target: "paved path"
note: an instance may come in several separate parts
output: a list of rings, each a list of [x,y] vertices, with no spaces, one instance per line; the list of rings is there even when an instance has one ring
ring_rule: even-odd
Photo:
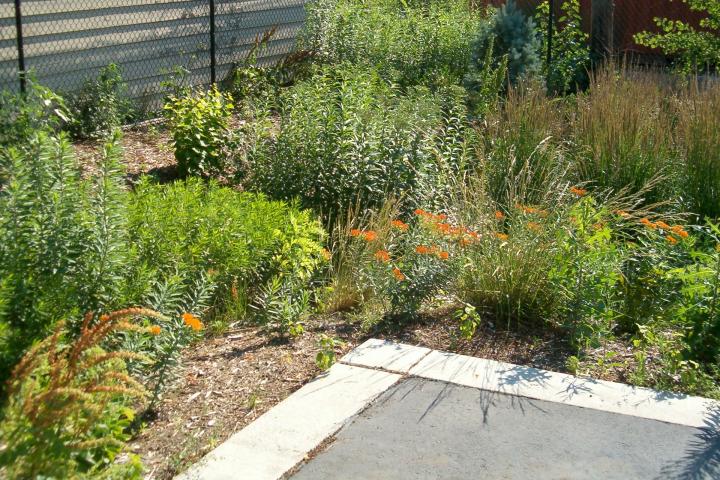
[[[720,403],[711,400],[545,371],[506,363],[458,355],[379,340],[369,340],[345,356],[340,362],[234,435],[177,478],[185,480],[273,480],[291,477],[295,480],[351,479],[355,480],[506,479],[720,479]]]
[[[331,445],[299,470],[292,480],[356,479],[446,479],[597,479],[612,480],[686,478],[720,478],[717,464],[708,467],[705,460],[710,457],[720,461],[720,438],[715,432],[705,441],[705,430],[652,420],[481,390],[418,378],[408,378],[387,391],[370,407],[339,432]]]

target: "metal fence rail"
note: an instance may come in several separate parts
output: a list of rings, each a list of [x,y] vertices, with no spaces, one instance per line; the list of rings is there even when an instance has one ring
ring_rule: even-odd
[[[275,33],[267,46],[258,53],[258,61],[262,63],[274,61],[290,52],[305,18],[304,0],[6,0],[0,6],[0,89],[18,89],[22,87],[21,59],[26,71],[32,71],[39,82],[59,91],[77,90],[86,79],[95,77],[101,68],[113,62],[120,67],[131,96],[142,104],[152,104],[157,100],[161,82],[174,67],[181,66],[190,72],[186,80],[191,85],[205,85],[222,80],[236,63],[245,59],[258,36],[274,27]]]

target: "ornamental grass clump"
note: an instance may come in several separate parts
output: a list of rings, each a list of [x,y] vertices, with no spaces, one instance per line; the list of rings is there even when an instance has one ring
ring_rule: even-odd
[[[135,320],[140,317],[163,321],[166,317],[154,311],[141,308],[130,308],[98,316],[87,313],[75,337],[64,321],[58,323],[53,334],[32,347],[15,367],[6,387],[6,402],[2,411],[2,448],[0,452],[0,471],[10,478],[36,478],[41,477],[72,478],[111,471],[140,474],[137,460],[121,465],[113,465],[113,461],[129,437],[129,429],[134,417],[133,406],[147,397],[148,393],[143,385],[128,375],[125,365],[127,361],[148,361],[146,357],[135,352],[107,349],[107,342],[111,337],[130,332],[152,335],[152,327],[145,327]]]

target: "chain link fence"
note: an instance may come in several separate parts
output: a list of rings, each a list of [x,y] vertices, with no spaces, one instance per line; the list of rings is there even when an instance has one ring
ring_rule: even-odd
[[[274,28],[274,33],[266,47],[258,51],[258,63],[272,63],[293,50],[296,37],[305,20],[304,0],[54,0],[5,0],[0,6],[0,89],[22,89],[21,69],[32,73],[40,83],[61,92],[77,90],[87,79],[96,77],[101,68],[113,63],[120,67],[131,97],[142,106],[150,107],[159,100],[162,81],[178,66],[187,70],[186,84],[196,86],[221,81],[235,65],[245,59],[260,35]]]

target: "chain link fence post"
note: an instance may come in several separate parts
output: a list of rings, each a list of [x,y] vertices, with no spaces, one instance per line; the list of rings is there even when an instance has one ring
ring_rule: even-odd
[[[216,34],[215,5],[215,0],[209,0],[210,12],[210,74],[211,80],[210,82],[213,86],[216,82]]]
[[[24,94],[26,90],[25,62],[24,57],[24,45],[22,27],[21,0],[15,0],[15,13],[16,33],[18,56],[18,67],[19,73],[20,91]]]

